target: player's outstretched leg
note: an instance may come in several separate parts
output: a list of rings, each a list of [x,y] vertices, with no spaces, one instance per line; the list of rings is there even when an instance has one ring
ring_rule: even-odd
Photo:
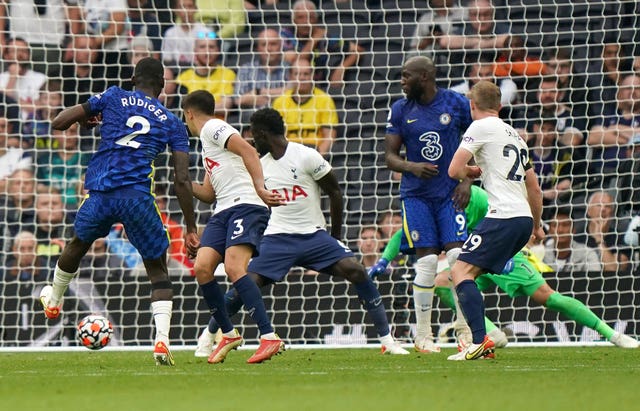
[[[586,306],[578,300],[561,294],[557,292],[552,292],[547,299],[545,306],[550,309],[561,313],[577,323],[595,330],[616,346],[623,348],[638,348],[639,344],[637,340],[616,331],[610,327],[599,318]]]
[[[55,319],[59,317],[62,307],[63,296],[72,280],[78,273],[78,268],[79,262],[91,246],[91,243],[84,243],[78,237],[74,236],[64,249],[56,265],[54,272],[54,277],[52,285],[48,285],[43,288],[40,293],[40,301],[42,305],[45,316],[49,319]]]

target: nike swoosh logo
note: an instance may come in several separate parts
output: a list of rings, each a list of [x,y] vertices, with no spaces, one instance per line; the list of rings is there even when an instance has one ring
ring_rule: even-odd
[[[419,119],[409,119],[408,118],[407,123],[410,124],[418,120]]]
[[[460,231],[458,231],[457,233],[456,231],[456,236],[462,236],[464,232]]]
[[[470,360],[472,360],[481,354],[484,350],[484,344],[482,344],[472,352],[467,352],[465,355],[465,359]]]

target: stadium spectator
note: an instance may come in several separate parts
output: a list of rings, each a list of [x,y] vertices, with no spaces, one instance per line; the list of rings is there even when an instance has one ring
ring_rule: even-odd
[[[67,214],[65,210],[62,195],[55,189],[46,187],[38,189],[35,202],[36,216],[35,221],[35,225],[32,229],[38,241],[37,255],[45,259],[49,267],[53,268],[66,243],[66,239],[72,231],[72,227],[67,218]]]
[[[289,84],[283,95],[274,100],[272,107],[280,112],[285,122],[287,129],[287,137],[289,141],[297,142],[317,149],[323,156],[328,153],[337,135],[338,116],[333,98],[314,85],[313,74],[313,68],[308,60],[300,59],[291,66],[289,74]]]
[[[510,35],[505,41],[504,47],[499,54],[494,67],[494,74],[499,77],[514,77],[518,78],[527,77],[538,77],[544,75],[551,74],[551,69],[537,56],[532,55],[525,45],[525,41],[522,35]]]
[[[30,169],[32,165],[33,160],[29,153],[22,148],[15,140],[11,138],[13,125],[5,116],[0,116],[0,196],[7,193],[8,178],[17,170],[24,169]]]
[[[617,182],[616,186],[617,190],[616,202],[617,202],[620,215],[630,215],[634,216],[640,214],[640,132],[637,132],[632,138],[627,148],[626,158],[621,160],[617,172]]]
[[[633,71],[637,74],[640,75],[640,56],[636,56],[633,61],[632,66]]]
[[[61,46],[65,37],[67,20],[66,15],[66,7],[70,0],[36,0],[32,2],[19,0],[8,0],[0,4],[0,27],[9,29],[8,33],[10,39],[21,38],[28,43],[31,56],[30,60],[32,69],[52,77],[59,75],[61,59]],[[0,49],[5,49],[5,36],[0,34]]]
[[[602,267],[598,253],[595,249],[575,240],[576,233],[574,227],[571,207],[567,206],[556,207],[553,217],[547,220],[548,224],[549,235],[544,242],[544,255],[543,262],[548,265],[556,272],[589,271],[600,271]]]
[[[377,220],[377,226],[381,234],[381,240],[385,245],[389,240],[396,232],[402,228],[402,217],[400,211],[393,211],[389,210],[381,213]]]
[[[159,58],[162,45],[162,38],[160,26],[157,15],[154,10],[149,8],[149,0],[127,0],[128,7],[127,16],[130,26],[130,40],[131,44],[129,50],[133,53],[133,43],[138,38],[148,39],[151,43],[150,49],[154,58]]]
[[[354,41],[345,41],[341,38],[335,37],[335,33],[328,33],[320,21],[316,5],[308,0],[297,0],[292,7],[292,26],[285,28],[281,31],[284,42],[285,60],[290,64],[294,64],[298,59],[302,58],[310,61],[315,69],[314,78],[318,87],[326,88],[326,86],[337,87],[341,86],[347,69],[357,64],[364,49]]]
[[[430,57],[436,65],[438,78],[448,79],[450,76],[449,50],[441,47],[439,41],[440,36],[445,35],[462,35],[463,23],[467,18],[467,8],[463,7],[460,0],[428,0],[428,10],[420,16],[416,28],[408,50],[408,58],[419,55]],[[461,69],[457,74],[462,74]],[[444,87],[450,84],[443,84]]]
[[[62,71],[62,83],[63,101],[65,107],[71,107],[85,101],[91,96],[100,92],[107,86],[104,80],[104,66],[101,64],[96,64],[98,53],[95,49],[91,48],[91,36],[84,34],[75,34],[64,53],[64,61]]]
[[[32,232],[23,230],[17,233],[12,243],[11,250],[4,263],[4,270],[5,274],[3,280],[6,282],[18,281],[29,282],[43,282],[47,280],[49,275],[50,270],[45,261],[37,255],[37,241],[35,236]]]
[[[35,224],[35,206],[36,184],[35,176],[33,172],[30,168],[21,168],[14,171],[10,176],[7,183],[7,192],[6,201],[0,209],[0,219],[5,225],[5,227],[11,237],[15,236],[21,228],[28,228],[32,230]]]
[[[22,123],[21,131],[23,141],[27,141],[30,146],[38,149],[51,147],[52,143],[50,138],[51,126],[50,128],[51,121],[63,107],[63,97],[60,88],[60,82],[50,80],[44,88],[40,92],[40,96],[36,103],[36,108]]]
[[[533,131],[533,124],[539,124],[540,119],[547,118],[555,119],[556,123],[556,129],[559,134],[559,141],[568,147],[580,147],[585,143],[582,131],[586,125],[578,118],[574,117],[570,106],[561,101],[562,94],[560,90],[559,78],[555,75],[548,75],[541,78],[536,94],[536,99],[527,111],[527,120],[526,135],[526,140],[530,139],[529,133]]]
[[[173,71],[169,67],[165,67],[164,72],[165,85],[158,99],[164,106],[172,112],[177,115],[180,109],[180,95],[178,91],[178,86],[175,79],[175,75]]]
[[[239,69],[235,84],[235,94],[237,98],[237,105],[240,110],[240,121],[243,126],[248,125],[251,115],[258,109],[269,106],[273,100],[284,92],[289,72],[289,65],[283,60],[282,40],[278,31],[271,29],[265,29],[258,34],[255,45],[256,54],[251,62],[243,64]],[[243,128],[243,135],[247,134]]]
[[[586,128],[587,119],[586,82],[587,76],[584,70],[580,70],[574,63],[571,48],[567,46],[546,48],[545,63],[558,78],[558,87],[560,94],[559,101],[569,107],[578,129],[582,131]]]
[[[503,107],[509,106],[517,101],[518,95],[518,86],[514,81],[507,77],[495,78],[494,73],[494,63],[486,57],[480,56],[477,61],[472,62],[468,66],[467,80],[452,86],[451,90],[455,91],[464,95],[468,93],[475,84],[482,80],[494,82],[500,88],[501,94],[501,103]]]
[[[357,243],[360,256],[360,261],[367,269],[375,265],[380,257],[381,243],[382,236],[379,229],[373,225],[366,225],[361,228]]]
[[[29,68],[31,59],[29,45],[23,38],[14,38],[9,41],[7,45],[3,50],[3,56],[5,63],[5,71],[0,74],[0,90],[8,96],[15,100],[19,103],[21,119],[27,118],[35,109],[35,102],[38,100],[40,91],[47,81],[47,76],[40,72],[35,71]]]
[[[216,34],[211,30],[197,32],[194,44],[194,55],[193,68],[186,69],[179,74],[176,79],[176,83],[185,90],[185,93],[190,93],[197,90],[205,90],[211,93],[215,99],[215,114],[220,118],[225,118],[229,109],[231,109],[234,103],[233,94],[234,83],[236,79],[236,75],[234,71],[223,66],[221,62],[220,41]]]
[[[40,150],[37,159],[36,175],[39,183],[57,189],[61,194],[65,208],[71,211],[77,209],[79,199],[77,186],[82,183],[82,178],[90,158],[89,153],[80,151],[80,133],[79,126],[76,122],[66,130],[62,131],[53,129],[51,133],[53,143],[51,148]]]
[[[577,240],[597,250],[604,271],[613,272],[623,272],[630,269],[630,249],[624,242],[624,235],[629,225],[629,218],[616,217],[616,206],[613,195],[606,191],[599,190],[592,193],[588,199],[585,218],[579,221],[580,225],[576,228]]]
[[[533,125],[532,138],[528,141],[530,161],[538,178],[542,190],[544,210],[543,219],[549,218],[550,206],[555,204],[568,202],[580,192],[575,189],[586,180],[586,163],[579,158],[575,157],[576,152],[570,147],[566,147],[560,142],[555,119],[551,118],[542,118]]]
[[[593,120],[615,114],[616,110],[616,98],[619,86],[623,78],[625,72],[630,70],[630,63],[621,44],[615,39],[605,38],[605,42],[602,47],[602,52],[601,57],[588,68],[587,87],[588,92],[587,95],[589,118]]]
[[[247,16],[244,6],[244,0],[197,0],[197,9],[196,18],[201,21],[216,33],[223,41],[235,38],[246,30]]]
[[[587,144],[592,147],[592,155],[589,167],[590,173],[602,179],[602,187],[608,187],[616,184],[615,180],[621,161],[627,157],[627,147],[635,134],[640,133],[640,75],[630,74],[621,79],[617,92],[616,105],[617,111],[605,116],[599,116],[593,122],[594,126],[590,129],[587,139]]]
[[[150,39],[142,36],[136,36],[131,39],[129,50],[126,56],[127,58],[127,64],[122,69],[122,83],[121,87],[126,90],[133,90],[133,82],[130,80],[133,75],[134,68],[137,63],[144,58],[148,57],[152,57],[156,58],[153,51],[153,45]]]
[[[69,7],[70,33],[74,35],[86,33],[90,35],[89,48],[97,53],[96,62],[105,66],[105,75],[108,86],[115,85],[120,85],[121,77],[121,68],[126,65],[126,57],[131,26],[127,18],[127,0],[112,0],[108,1],[98,0],[87,0]]]
[[[462,78],[465,63],[475,62],[480,54],[494,53],[498,49],[503,49],[509,36],[509,27],[503,23],[496,21],[494,8],[490,0],[471,0],[467,6],[467,17],[463,25],[464,29],[461,34],[454,33],[446,35],[441,35],[438,39],[439,47],[450,52],[449,59],[451,70],[449,77],[454,78]]]
[[[162,46],[162,62],[176,72],[182,67],[190,67],[194,60],[194,54],[195,40],[199,32],[207,32],[208,30],[203,24],[196,21],[195,16],[197,9],[195,0],[172,0],[174,14],[176,23],[172,27],[168,28],[164,34]]]

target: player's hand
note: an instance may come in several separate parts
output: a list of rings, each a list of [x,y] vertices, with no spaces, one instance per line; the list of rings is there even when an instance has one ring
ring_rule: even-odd
[[[257,189],[258,196],[264,201],[267,206],[271,207],[275,207],[279,206],[286,205],[286,200],[279,194],[271,191],[264,188]]]
[[[431,178],[439,174],[439,170],[437,165],[429,163],[421,162],[419,163],[412,163],[410,168],[411,173],[420,178],[426,179]]]
[[[198,249],[200,246],[200,241],[197,233],[193,232],[189,232],[185,234],[185,243],[187,250],[188,257],[192,259],[196,256]]]
[[[384,258],[380,258],[376,264],[369,268],[368,272],[368,276],[373,279],[374,278],[382,274],[386,271],[389,261]]]
[[[535,241],[539,241],[537,242],[544,240],[546,234],[542,226],[538,226],[536,229],[535,227],[532,234],[535,239]]]
[[[79,121],[80,126],[84,128],[89,129],[93,128],[100,124],[102,120],[102,114],[100,113],[96,115],[89,117],[84,120]]]
[[[466,167],[467,173],[467,177],[468,177],[473,179],[478,178],[482,175],[482,171],[479,166],[473,165],[469,165],[467,166]]]
[[[452,199],[456,208],[460,210],[465,210],[470,201],[471,193],[471,183],[472,183],[470,179],[465,179],[456,186],[454,190]]]

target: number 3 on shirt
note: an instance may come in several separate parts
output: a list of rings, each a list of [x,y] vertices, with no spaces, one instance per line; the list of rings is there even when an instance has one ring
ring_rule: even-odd
[[[147,134],[150,129],[150,125],[149,121],[145,118],[141,116],[133,116],[128,118],[126,125],[127,127],[132,128],[137,124],[141,125],[141,128],[115,141],[116,144],[133,148],[138,149],[141,144],[133,139],[139,135]]]

